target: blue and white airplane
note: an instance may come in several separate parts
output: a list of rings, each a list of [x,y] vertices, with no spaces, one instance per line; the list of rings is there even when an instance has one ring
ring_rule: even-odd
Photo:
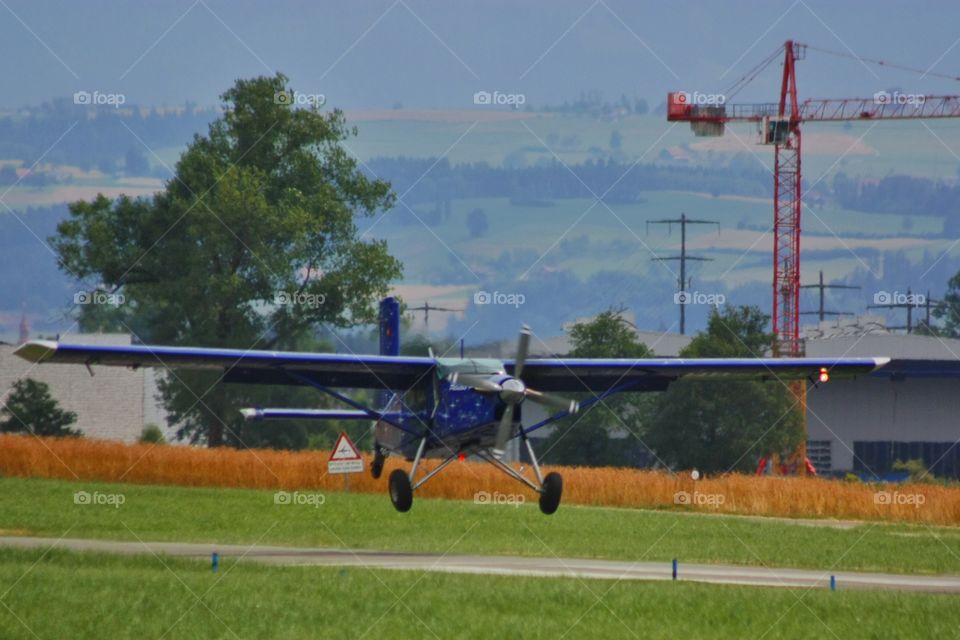
[[[849,378],[869,373],[889,362],[888,358],[777,358],[639,359],[528,358],[530,330],[522,328],[515,360],[399,356],[399,303],[388,297],[380,306],[380,355],[356,355],[132,345],[128,346],[77,345],[45,341],[27,342],[15,354],[31,362],[178,369],[203,369],[220,371],[224,382],[311,386],[351,408],[339,410],[284,409],[245,409],[247,419],[351,419],[375,421],[373,477],[380,478],[386,455],[393,452],[413,462],[409,472],[394,470],[389,478],[389,494],[394,507],[403,513],[411,509],[414,492],[456,459],[469,455],[484,460],[538,493],[541,512],[552,515],[559,506],[564,481],[558,472],[543,475],[528,436],[532,432],[620,392],[663,391],[677,379],[786,381],[807,379],[816,384],[832,378]],[[534,480],[502,460],[508,441],[518,437],[530,457]],[[528,401],[560,410],[550,417],[530,426],[521,426],[521,408]],[[369,407],[345,394],[344,389],[380,390],[380,408]],[[442,462],[417,480],[417,471],[424,456],[442,455]],[[588,392],[592,397],[580,403],[557,396],[553,392]]]

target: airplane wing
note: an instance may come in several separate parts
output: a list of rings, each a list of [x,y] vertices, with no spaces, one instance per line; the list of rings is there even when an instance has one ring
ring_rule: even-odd
[[[425,357],[331,354],[133,345],[77,345],[46,341],[31,341],[18,348],[14,353],[23,359],[37,363],[66,363],[70,364],[180,369],[205,369],[223,372],[225,382],[298,385],[297,375],[308,377],[317,384],[334,387],[381,389],[408,389],[422,379],[428,380],[427,374],[433,370],[436,361]]]
[[[137,367],[206,369],[224,372],[224,382],[277,384],[284,385],[299,384],[295,375],[307,376],[316,383],[332,387],[386,389],[406,389],[426,378],[436,365],[434,359],[423,357],[331,354],[131,345],[76,345],[45,341],[31,341],[18,348],[15,355],[32,362]],[[705,380],[786,380],[816,378],[825,367],[831,378],[847,378],[867,374],[889,362],[889,358],[778,358],[632,359],[573,359],[532,359],[526,361],[522,377],[529,386],[541,391],[600,392],[626,385],[634,391],[662,390],[679,378]],[[513,372],[513,361],[504,362],[508,374]]]
[[[672,382],[681,378],[701,380],[778,380],[817,379],[823,367],[831,379],[850,378],[867,374],[887,364],[890,358],[743,358],[663,359],[562,359],[530,359],[525,362],[522,377],[525,383],[539,391],[556,392],[603,392],[622,385],[630,385],[629,390],[644,391],[663,390]],[[513,361],[505,361],[506,372],[513,374]]]

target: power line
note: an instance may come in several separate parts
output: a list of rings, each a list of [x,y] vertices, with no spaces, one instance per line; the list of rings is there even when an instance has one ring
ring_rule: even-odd
[[[687,218],[684,212],[679,219],[668,219],[647,221],[647,231],[649,235],[649,224],[668,224],[668,234],[672,229],[672,224],[679,224],[681,228],[681,251],[679,256],[659,257],[652,258],[652,260],[661,261],[676,260],[680,261],[680,271],[679,280],[680,334],[685,335],[685,315],[686,301],[684,295],[689,285],[686,276],[686,262],[690,260],[703,262],[713,260],[708,258],[687,255],[686,248],[686,226],[692,224],[711,224],[716,225],[719,233],[719,222]]]
[[[430,311],[445,312],[456,312],[458,313],[463,311],[463,309],[456,309],[433,306],[430,305],[428,301],[425,301],[423,305],[416,307],[408,307],[407,311],[414,311],[412,312],[422,311],[424,314],[424,322],[425,330],[429,332],[429,315]]]
[[[940,303],[941,301],[931,299],[928,291],[926,296],[922,302],[918,302],[909,288],[903,302],[892,301],[889,303],[884,303],[868,305],[867,309],[905,309],[907,313],[907,320],[906,325],[887,327],[894,330],[905,329],[909,335],[914,330],[913,314],[914,309],[925,308],[925,327],[930,328],[931,314],[933,306]]]
[[[823,271],[819,271],[819,280],[818,284],[814,284],[800,285],[800,289],[819,289],[819,306],[817,311],[813,311],[801,312],[800,315],[817,315],[820,322],[825,321],[825,316],[854,315],[853,313],[840,311],[829,311],[825,310],[825,291],[828,289],[861,289],[860,286],[847,285],[825,284]]]

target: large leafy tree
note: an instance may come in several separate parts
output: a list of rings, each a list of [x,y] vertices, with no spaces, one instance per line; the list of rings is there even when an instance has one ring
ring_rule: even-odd
[[[572,417],[558,423],[552,433],[543,444],[542,451],[547,461],[555,464],[597,466],[634,466],[645,461],[646,447],[638,438],[643,428],[642,423],[651,403],[645,394],[630,394],[611,397],[586,409],[582,415]],[[601,313],[592,320],[575,324],[569,331],[572,347],[569,356],[579,358],[645,358],[654,356],[649,348],[638,340],[635,332],[622,316],[622,309],[610,309]],[[594,398],[593,394],[585,394],[580,401]]]
[[[955,338],[960,337],[960,273],[956,273],[948,282],[948,286],[942,301],[933,312],[934,316],[943,322],[942,329],[935,330],[937,334]],[[921,324],[922,333],[934,333],[933,328]]]
[[[196,135],[177,163],[174,177],[153,198],[111,200],[103,196],[70,205],[71,217],[60,225],[53,243],[63,269],[125,297],[117,312],[105,319],[102,310],[86,312],[88,323],[130,328],[142,341],[165,344],[225,346],[247,349],[313,347],[318,325],[342,326],[374,320],[377,300],[401,271],[401,264],[387,252],[386,242],[360,239],[355,217],[389,209],[395,200],[387,183],[364,176],[341,143],[357,131],[346,126],[342,112],[294,108],[278,97],[289,90],[286,77],[279,75],[239,81],[222,95],[223,115],[212,123],[206,136]],[[254,400],[255,391],[224,390],[216,373],[175,371],[163,383],[163,395],[172,419],[183,426],[180,434],[214,446],[237,440],[236,406]]]
[[[0,432],[25,432],[40,436],[80,436],[80,432],[69,427],[78,419],[74,412],[63,410],[51,395],[47,384],[30,378],[23,378],[14,384],[10,394],[0,409]]]
[[[794,450],[803,439],[803,416],[790,389],[781,382],[722,381],[714,382],[679,380],[658,398],[657,410],[649,425],[646,438],[661,460],[672,467],[695,468],[709,472],[748,471],[753,468],[758,457],[770,453],[784,453]],[[770,318],[755,307],[728,307],[712,312],[706,330],[698,334],[681,353],[681,357],[758,357],[763,355],[772,342],[772,336],[764,330]]]

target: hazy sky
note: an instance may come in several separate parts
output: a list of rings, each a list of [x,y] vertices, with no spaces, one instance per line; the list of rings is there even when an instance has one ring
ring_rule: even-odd
[[[300,92],[325,94],[328,104],[348,108],[388,108],[397,101],[408,107],[473,108],[472,93],[481,90],[523,93],[532,104],[556,103],[585,89],[601,89],[608,98],[637,94],[657,102],[671,89],[722,91],[790,37],[825,48],[960,76],[960,4],[950,1],[913,3],[898,1],[841,2],[817,0],[774,2],[642,2],[615,0],[450,1],[388,0],[337,2],[222,0],[179,0],[159,2],[4,0],[0,2],[0,66],[8,88],[0,96],[0,107],[19,107],[83,91],[124,94],[127,103],[150,104],[193,102],[210,105],[238,77],[284,71]],[[866,95],[890,87],[925,93],[960,93],[957,81],[903,73],[811,52],[799,70],[801,98]],[[775,96],[777,68],[773,67],[736,99],[767,102]]]

